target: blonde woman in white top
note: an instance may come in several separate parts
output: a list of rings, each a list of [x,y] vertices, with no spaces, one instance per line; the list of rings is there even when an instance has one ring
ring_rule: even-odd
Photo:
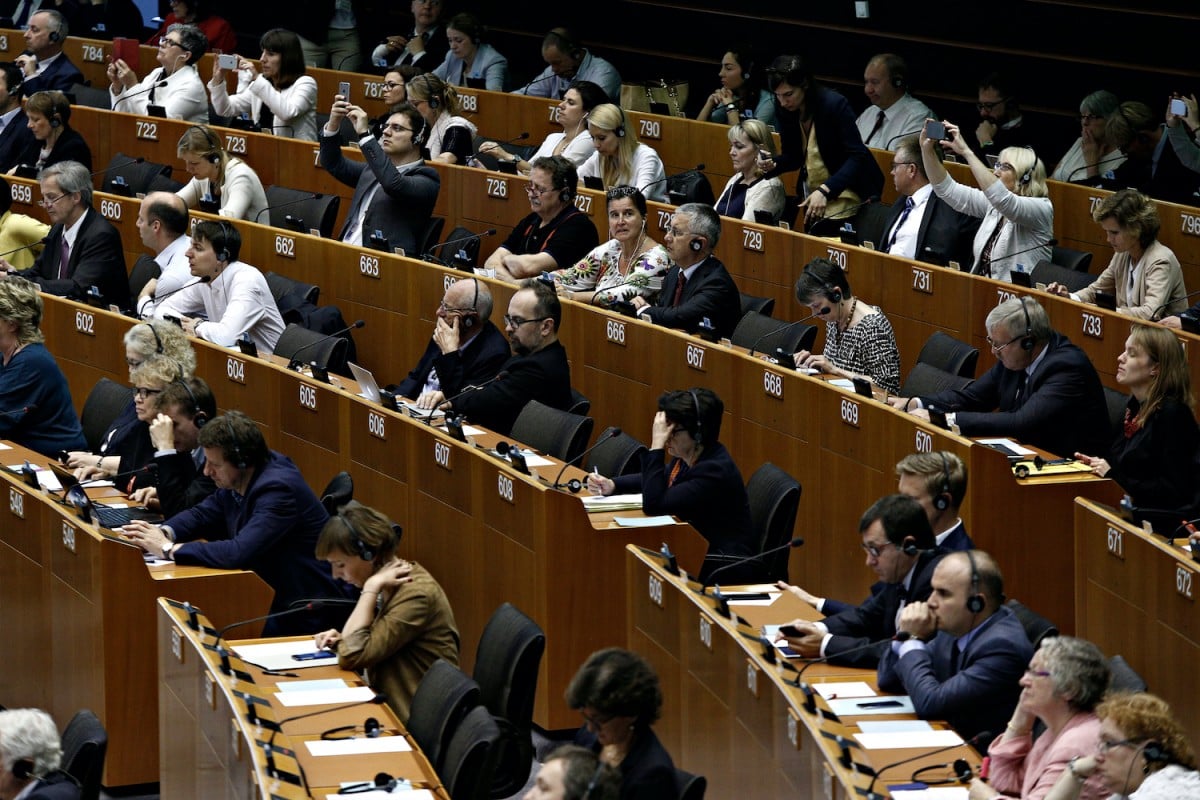
[[[307,74],[299,38],[294,32],[277,28],[265,32],[259,41],[262,52],[259,67],[247,59],[238,59],[238,92],[229,96],[225,80],[226,70],[220,68],[218,59],[213,60],[213,76],[208,85],[213,107],[219,115],[235,117],[245,114],[265,132],[290,138],[317,141],[316,102],[317,82]]]
[[[225,151],[216,133],[206,126],[198,125],[186,130],[177,145],[177,153],[184,162],[187,172],[193,176],[192,180],[176,193],[189,207],[218,213],[223,217],[242,219],[258,222],[268,207],[263,187],[256,173],[249,165]]]
[[[765,151],[774,157],[775,151],[771,129],[763,122],[757,119],[746,119],[730,127],[728,133],[731,160],[735,173],[725,185],[714,208],[719,214],[756,222],[756,211],[768,212],[776,222],[783,212],[786,196],[786,191],[779,177],[765,179],[759,163],[759,151]]]
[[[632,123],[617,105],[603,104],[594,108],[589,117],[588,126],[596,150],[578,170],[581,186],[588,177],[600,178],[605,188],[621,185],[631,185],[642,191],[649,200],[667,202],[667,188],[664,168],[659,154],[647,145],[639,143]]]

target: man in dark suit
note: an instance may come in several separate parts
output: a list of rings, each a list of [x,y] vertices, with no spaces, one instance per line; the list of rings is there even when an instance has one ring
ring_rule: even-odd
[[[909,694],[921,719],[946,719],[962,737],[1004,730],[1021,694],[1020,680],[1034,651],[1017,617],[1004,606],[1003,580],[996,562],[985,552],[976,550],[948,554],[936,568],[932,580],[933,590],[928,602],[912,602],[901,611],[897,629],[910,635],[908,641],[891,643],[878,667],[878,685],[884,691]],[[991,736],[976,746],[985,749]]]
[[[679,206],[672,218],[665,239],[665,245],[675,265],[668,271],[655,305],[650,305],[641,296],[631,299],[639,317],[661,325],[697,333],[704,327],[711,327],[719,337],[730,337],[741,317],[740,295],[736,285],[724,266],[712,253],[720,237],[720,218],[711,206],[698,203],[689,203]]]
[[[528,402],[533,399],[553,408],[567,410],[572,404],[569,366],[565,350],[558,338],[561,315],[561,305],[552,284],[538,279],[526,279],[511,299],[504,319],[512,355],[503,365],[495,380],[476,391],[467,393],[442,405],[442,409],[465,415],[470,421],[508,436],[517,417]]]
[[[378,140],[369,132],[370,119],[363,109],[338,97],[333,104],[329,121],[321,133],[320,162],[327,171],[344,184],[356,187],[351,206],[339,239],[355,246],[372,247],[371,238],[379,233],[389,253],[399,247],[409,256],[418,257],[424,229],[431,218],[440,188],[440,177],[436,170],[423,164],[420,147],[427,135],[427,125],[415,108],[403,103],[389,117]],[[359,138],[358,144],[366,163],[350,161],[343,157],[339,130],[343,116],[350,119]]]
[[[898,480],[898,492],[915,500],[921,505],[929,520],[938,547],[945,551],[957,551],[973,549],[974,545],[959,514],[959,510],[967,489],[967,469],[961,459],[952,452],[940,451],[927,453],[913,453],[898,462],[895,469]]]
[[[78,800],[81,791],[76,781],[60,769],[62,750],[59,734],[50,715],[40,709],[23,708],[0,711],[0,798],[8,799],[20,797],[24,800]]]
[[[436,313],[435,327],[431,340],[417,365],[395,389],[395,394],[415,400],[419,408],[432,409],[470,386],[477,386],[495,377],[511,355],[508,341],[490,319],[493,308],[493,300],[488,286],[474,277],[453,283],[446,291]]]
[[[897,494],[883,497],[870,507],[862,517],[859,526],[862,547],[867,555],[866,563],[880,579],[881,587],[859,606],[849,607],[817,623],[797,619],[789,623],[800,631],[800,636],[786,636],[789,647],[808,658],[827,657],[832,663],[865,668],[875,667],[887,645],[884,640],[895,634],[898,613],[906,603],[929,598],[930,578],[942,552],[935,548],[933,533],[926,515],[920,504],[911,498]],[[784,585],[798,595],[804,590]]]
[[[1044,308],[1033,298],[1013,297],[993,308],[986,318],[987,339],[998,362],[982,377],[965,388],[917,398],[895,397],[889,402],[927,421],[930,405],[947,413],[947,421],[965,436],[1008,436],[1066,457],[1078,452],[1107,452],[1112,436],[1103,389],[1097,374],[1086,354],[1062,335],[1052,329]]]
[[[0,258],[0,270],[22,276],[38,284],[41,291],[74,299],[84,299],[93,288],[97,289],[106,304],[115,304],[124,309],[131,307],[128,279],[119,231],[92,208],[92,184],[88,170],[76,161],[63,161],[45,168],[39,174],[42,203],[52,224],[44,249],[31,268],[17,272],[5,259]]]
[[[147,551],[182,564],[227,569],[252,569],[275,590],[271,613],[287,610],[294,600],[341,596],[327,563],[316,560],[315,546],[328,514],[295,465],[286,456],[269,450],[258,425],[243,413],[231,411],[208,422],[200,432],[199,443],[205,452],[205,474],[212,478],[218,490],[196,506],[157,525],[136,520],[124,529],[127,537]],[[263,636],[302,635],[340,626],[346,616],[311,611],[270,619],[264,627]]]
[[[86,83],[82,73],[62,52],[64,42],[69,33],[67,21],[59,11],[52,9],[43,9],[32,15],[24,32],[26,51],[14,59],[25,75],[23,93],[27,97],[38,91],[53,90],[69,92],[74,85]]]
[[[34,140],[34,135],[27,125],[28,119],[21,104],[21,88],[24,74],[13,63],[0,63],[0,172],[7,172],[19,163],[21,154]]]
[[[885,219],[879,249],[894,255],[943,266],[953,261],[965,266],[973,263],[973,240],[981,219],[965,215],[953,209],[934,194],[924,167],[918,137],[904,138],[896,147],[891,170],[894,184],[899,196]]]

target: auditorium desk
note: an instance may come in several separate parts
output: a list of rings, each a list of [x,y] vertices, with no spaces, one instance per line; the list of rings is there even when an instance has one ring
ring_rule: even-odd
[[[218,626],[265,613],[273,592],[254,573],[165,565],[147,566],[140,549],[84,522],[45,493],[33,490],[5,468],[0,483],[7,495],[7,513],[0,527],[0,616],[5,622],[5,645],[14,656],[0,673],[0,697],[8,707],[32,706],[47,709],[61,727],[81,708],[92,709],[105,725],[110,739],[104,777],[104,785],[117,786],[157,781],[159,728],[155,693],[148,688],[157,683],[157,663],[154,653],[154,598],[166,593],[202,606]],[[15,446],[1,455],[3,465],[21,464],[24,459],[44,466],[45,458]]]
[[[1108,655],[1122,655],[1147,683],[1150,690],[1166,699],[1194,742],[1200,738],[1200,699],[1195,690],[1192,667],[1200,661],[1200,624],[1197,620],[1196,599],[1200,594],[1200,566],[1191,557],[1184,540],[1172,547],[1159,535],[1149,535],[1115,515],[1109,508],[1080,498],[1075,504],[1074,581],[1076,596],[1076,635],[1094,642]]]

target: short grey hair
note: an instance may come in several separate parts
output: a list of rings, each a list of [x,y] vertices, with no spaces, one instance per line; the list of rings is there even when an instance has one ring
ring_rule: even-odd
[[[39,182],[53,177],[57,179],[58,187],[63,193],[80,193],[83,205],[91,207],[93,188],[89,170],[79,162],[67,160],[55,163],[44,168],[39,172],[37,178]]]
[[[1080,104],[1080,108],[1082,112],[1094,114],[1106,118],[1115,113],[1120,104],[1119,98],[1112,92],[1105,90],[1098,90],[1084,97]]]
[[[209,44],[207,37],[197,25],[182,23],[174,23],[168,27],[167,33],[177,32],[180,36],[180,41],[184,50],[191,54],[188,64],[196,67],[199,61],[208,50]]]
[[[21,760],[32,761],[32,774],[36,776],[45,775],[59,768],[62,755],[61,743],[58,731],[49,714],[39,709],[26,708],[0,711],[0,764],[5,772],[11,772],[15,763]]]
[[[677,208],[675,213],[685,215],[690,218],[690,232],[705,238],[710,249],[715,249],[720,237],[721,227],[720,217],[711,206],[700,203],[685,203]]]
[[[990,331],[1002,324],[1010,334],[1023,337],[1027,328],[1036,341],[1049,341],[1053,331],[1046,311],[1036,299],[1029,297],[1014,296],[1000,303],[989,312],[985,321],[986,330]]]
[[[1103,697],[1109,685],[1110,671],[1104,655],[1095,643],[1066,635],[1044,639],[1038,651],[1042,657],[1043,668],[1049,673],[1054,685],[1054,691],[1073,708],[1091,712]]]

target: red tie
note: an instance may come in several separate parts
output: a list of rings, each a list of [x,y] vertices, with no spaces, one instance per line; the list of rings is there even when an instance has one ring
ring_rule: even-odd
[[[687,281],[686,277],[682,269],[681,269],[679,273],[676,287],[673,299],[672,306],[676,307],[680,305],[682,294]]]
[[[683,460],[676,460],[672,467],[671,471],[668,477],[668,487],[672,486],[680,473],[683,465]]]

